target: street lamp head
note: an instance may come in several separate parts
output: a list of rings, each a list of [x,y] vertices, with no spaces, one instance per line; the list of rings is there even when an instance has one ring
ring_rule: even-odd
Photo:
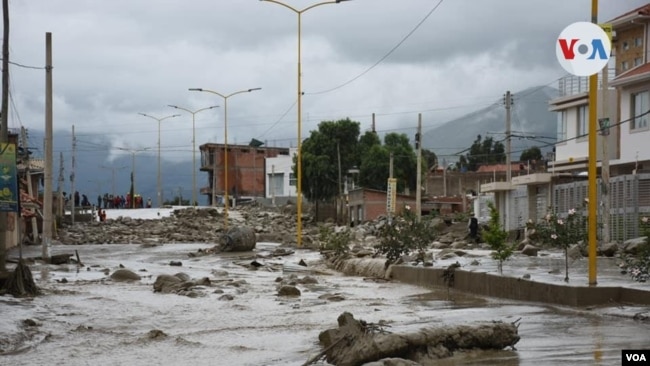
[[[189,91],[203,91],[203,89],[201,88],[189,88]]]
[[[248,92],[257,91],[255,90],[260,90],[263,88],[259,87],[258,88],[254,88],[248,89]]]
[[[148,116],[148,115],[144,113],[138,112],[138,114],[144,116]]]
[[[175,105],[167,105],[170,107],[177,109],[179,109],[179,107]]]

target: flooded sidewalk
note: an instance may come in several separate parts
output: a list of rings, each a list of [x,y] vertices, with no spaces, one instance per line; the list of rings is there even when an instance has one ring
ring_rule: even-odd
[[[367,322],[387,324],[391,332],[412,331],[423,327],[468,324],[479,321],[520,321],[519,331],[521,338],[516,350],[468,352],[440,361],[440,365],[609,365],[620,363],[621,349],[647,348],[650,343],[647,323],[615,315],[630,310],[621,304],[608,308],[576,308],[484,297],[453,290],[449,293],[443,288],[429,288],[357,276],[346,276],[323,267],[319,252],[303,250],[281,257],[265,257],[279,246],[271,243],[259,243],[254,253],[226,253],[194,257],[187,255],[212,246],[204,244],[168,244],[150,247],[124,244],[67,246],[53,246],[53,254],[78,252],[84,266],[34,264],[30,266],[38,286],[44,289],[45,294],[31,299],[0,298],[0,339],[9,340],[0,344],[5,351],[0,363],[16,365],[179,365],[300,365],[319,352],[318,334],[336,324],[336,318],[346,311]],[[153,292],[153,283],[158,275],[174,275],[179,271],[193,278],[210,278],[211,285],[198,289],[204,295],[196,298]],[[278,297],[277,278],[291,275],[280,270],[283,265],[293,269],[301,259],[309,265],[299,276],[309,275],[317,282],[297,285],[302,294],[297,298]],[[142,276],[138,282],[115,282],[109,275],[122,266]],[[504,275],[512,263],[512,270],[532,271],[515,260],[504,265]],[[40,247],[26,247],[24,257],[40,255]],[[480,259],[480,270],[491,271],[490,259]],[[255,270],[245,264],[255,260],[263,264]],[[433,266],[440,267],[446,263],[438,260]],[[548,271],[541,262],[539,272]],[[170,266],[170,262],[180,262],[181,266]],[[471,268],[469,263],[463,263],[463,268]]]

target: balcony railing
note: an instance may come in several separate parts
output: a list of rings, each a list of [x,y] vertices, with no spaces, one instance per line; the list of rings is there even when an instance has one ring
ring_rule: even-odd
[[[589,77],[568,76],[560,79],[559,82],[559,97],[564,97],[589,92]],[[610,81],[614,79],[615,75],[615,68],[608,68],[608,80]],[[598,74],[598,88],[601,89],[602,87],[602,72]],[[614,88],[609,87],[610,90]]]

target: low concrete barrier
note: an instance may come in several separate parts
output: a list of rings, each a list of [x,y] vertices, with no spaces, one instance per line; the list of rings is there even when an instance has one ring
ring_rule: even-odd
[[[602,286],[576,286],[538,282],[517,278],[481,272],[473,272],[456,269],[455,273],[453,289],[479,295],[517,300],[548,303],[578,307],[601,305],[611,305],[615,303],[630,303],[644,305],[650,305],[650,291],[622,287]],[[391,267],[391,276],[394,280],[423,287],[446,287],[443,277],[444,268],[418,267],[401,265]]]

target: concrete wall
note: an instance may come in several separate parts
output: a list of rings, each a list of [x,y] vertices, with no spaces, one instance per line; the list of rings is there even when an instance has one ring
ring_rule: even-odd
[[[525,301],[549,303],[577,307],[600,305],[609,305],[613,303],[629,303],[650,305],[650,292],[643,290],[619,287],[594,287],[561,285],[531,281],[523,279],[478,272],[470,272],[457,269],[455,273],[455,279],[453,289],[478,295]],[[446,287],[442,276],[445,269],[440,268],[403,266],[392,266],[392,278],[398,281],[425,287]]]

